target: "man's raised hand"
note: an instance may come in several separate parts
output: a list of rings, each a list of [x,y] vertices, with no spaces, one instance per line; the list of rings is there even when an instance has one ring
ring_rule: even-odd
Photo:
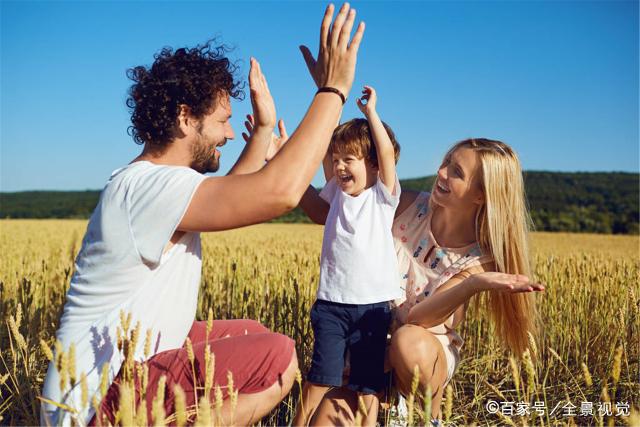
[[[319,48],[317,58],[314,58],[308,47],[302,45],[300,48],[312,78],[318,87],[332,87],[338,89],[347,97],[353,83],[358,49],[364,33],[365,27],[364,21],[359,24],[354,35],[350,40],[351,31],[356,17],[356,10],[350,8],[349,4],[345,2],[340,9],[332,25],[331,25],[334,9],[333,3],[329,5],[326,10],[321,24]]]
[[[255,58],[251,58],[250,63],[249,83],[250,89],[250,96],[253,112],[254,121],[250,124],[257,129],[264,128],[270,132],[274,129],[276,122],[276,111],[274,101],[271,94],[265,77],[261,70],[260,64]]]

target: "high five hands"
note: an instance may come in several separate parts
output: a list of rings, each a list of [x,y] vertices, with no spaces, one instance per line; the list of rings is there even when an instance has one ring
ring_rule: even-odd
[[[349,42],[356,15],[355,9],[351,9],[349,3],[344,3],[340,9],[332,25],[331,24],[335,7],[331,3],[327,8],[321,24],[319,47],[317,57],[314,58],[309,48],[301,44],[300,49],[310,73],[317,87],[332,87],[341,91],[347,97],[353,83],[358,49],[366,28],[364,22],[360,22],[353,37]]]
[[[274,132],[271,133],[269,145],[266,153],[265,160],[270,161],[284,145],[287,141],[289,137],[283,120],[281,118],[278,122],[278,129],[279,135]],[[248,133],[243,132],[242,135],[244,140],[248,143],[255,130],[255,120],[252,114],[249,114],[244,124]]]
[[[344,3],[332,23],[335,5],[331,4],[326,8],[321,25],[318,53],[316,59],[307,46],[300,46],[305,62],[315,83],[319,87],[332,87],[339,90],[346,98],[352,86],[354,78],[358,49],[364,34],[365,26],[364,22],[359,23],[355,33],[351,39],[351,32],[355,21],[356,13],[355,9],[351,9],[349,3]],[[247,143],[254,138],[269,138],[270,141],[265,158],[268,162],[281,149],[288,139],[288,135],[282,118],[278,122],[279,136],[273,132],[276,122],[276,114],[275,105],[259,63],[255,58],[251,58],[251,67],[249,75],[250,92],[253,114],[248,115],[245,124],[247,132],[242,134],[244,139]]]
[[[271,94],[265,77],[262,71],[259,63],[255,58],[251,58],[250,63],[249,83],[250,89],[250,96],[253,112],[252,126],[256,129],[264,128],[271,132],[275,126],[276,122],[276,112],[274,100]]]
[[[249,81],[250,89],[250,95],[253,113],[246,116],[245,126],[247,131],[242,133],[243,138],[247,144],[253,139],[259,139],[263,142],[269,140],[265,157],[266,162],[271,160],[289,138],[282,118],[278,122],[279,136],[272,132],[276,124],[276,110],[274,101],[269,89],[265,76],[262,72],[260,64],[255,58],[251,58],[250,65]]]

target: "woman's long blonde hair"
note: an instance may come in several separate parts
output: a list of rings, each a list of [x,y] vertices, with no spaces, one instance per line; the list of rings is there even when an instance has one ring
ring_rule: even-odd
[[[462,147],[474,150],[478,155],[481,166],[481,184],[485,199],[476,215],[476,238],[484,254],[492,256],[497,271],[512,274],[522,274],[530,277],[531,271],[529,255],[528,233],[532,225],[526,201],[522,171],[517,154],[504,142],[480,138],[464,140],[454,145],[448,152],[444,159],[450,158],[453,152]],[[538,325],[534,294],[525,293],[489,292],[487,296],[488,305],[498,333],[504,343],[519,357],[529,346],[530,337],[537,337]]]

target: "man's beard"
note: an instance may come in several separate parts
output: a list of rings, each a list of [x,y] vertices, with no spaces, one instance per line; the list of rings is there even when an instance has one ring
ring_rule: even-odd
[[[219,160],[215,155],[215,148],[217,144],[213,145],[213,150],[210,144],[206,144],[206,139],[202,133],[198,132],[199,137],[197,143],[192,146],[192,168],[201,173],[214,172],[218,171],[219,167],[220,167]]]

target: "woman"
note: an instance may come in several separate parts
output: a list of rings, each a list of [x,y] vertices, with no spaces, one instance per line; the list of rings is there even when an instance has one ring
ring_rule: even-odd
[[[518,356],[528,347],[529,334],[536,333],[536,314],[534,301],[528,293],[545,290],[543,286],[529,281],[528,247],[527,238],[529,219],[525,201],[522,173],[517,155],[509,146],[501,142],[485,139],[468,139],[455,144],[445,155],[431,193],[403,192],[394,223],[393,231],[401,276],[406,293],[405,301],[397,301],[395,326],[387,355],[396,387],[405,396],[410,393],[415,366],[419,369],[419,390],[432,389],[432,416],[438,420],[443,390],[457,368],[462,340],[456,332],[464,318],[467,306],[472,296],[486,291],[488,304],[499,338]],[[355,395],[344,389],[336,389],[326,395],[311,423],[317,425],[354,424],[357,405]]]

